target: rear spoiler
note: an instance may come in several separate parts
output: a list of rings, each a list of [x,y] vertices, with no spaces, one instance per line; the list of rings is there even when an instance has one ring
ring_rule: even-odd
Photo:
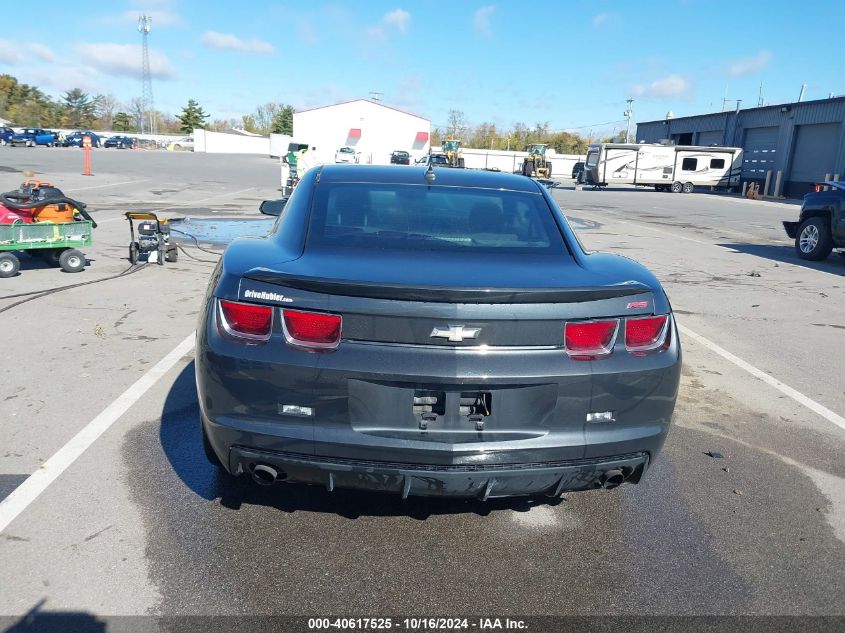
[[[300,276],[258,269],[245,272],[244,278],[280,286],[324,294],[383,299],[428,302],[502,304],[547,303],[576,303],[629,296],[653,292],[651,288],[639,282],[631,282],[615,285],[559,288],[489,288],[393,285],[358,281],[326,279]]]

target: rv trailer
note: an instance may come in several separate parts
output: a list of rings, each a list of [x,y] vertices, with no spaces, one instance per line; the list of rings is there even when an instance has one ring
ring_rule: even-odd
[[[729,188],[739,186],[742,163],[742,149],[733,147],[703,146],[679,146],[659,144],[629,144],[603,143],[589,146],[585,164],[584,179],[586,183],[601,186],[613,184],[631,184],[641,186],[654,186],[655,190],[690,193],[696,185]]]

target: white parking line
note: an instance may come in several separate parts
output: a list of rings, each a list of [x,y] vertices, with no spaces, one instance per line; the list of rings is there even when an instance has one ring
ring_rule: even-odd
[[[845,419],[841,416],[754,366],[726,350],[710,340],[682,325],[678,324],[679,331],[700,343],[709,349],[762,381],[778,390],[785,395],[839,427],[845,430]]]
[[[107,430],[188,352],[193,348],[195,333],[194,331],[92,420],[69,441],[55,453],[0,503],[0,533],[20,514],[70,466]]]
[[[65,189],[66,192],[91,190],[129,184],[144,182],[150,180],[150,178],[144,178],[135,180],[125,181],[88,187],[75,188],[69,189]]]

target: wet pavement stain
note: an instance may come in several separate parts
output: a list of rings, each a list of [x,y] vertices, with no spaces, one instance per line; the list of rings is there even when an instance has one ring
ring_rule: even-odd
[[[263,237],[268,233],[274,224],[275,218],[246,219],[226,218],[190,218],[171,220],[172,239],[177,242],[192,243],[194,237],[199,243],[216,244],[227,244],[238,237]]]
[[[729,474],[701,454],[713,445],[713,437],[703,429],[675,426],[665,448],[640,486],[566,495],[566,500],[523,499],[452,501],[416,498],[406,501],[387,495],[289,485],[266,488],[219,473],[203,457],[192,365],[188,365],[173,384],[160,417],[138,425],[125,439],[123,451],[132,497],[144,515],[151,579],[166,597],[160,608],[162,613],[267,613],[316,614],[329,612],[414,611],[496,612],[502,614],[708,613],[812,612],[830,607],[837,591],[816,572],[834,573],[842,554],[822,513],[801,522],[800,536],[813,535],[813,541],[797,541],[796,509],[808,498],[819,507],[825,503],[808,480],[798,480],[780,506],[766,482],[781,480],[777,490],[783,490],[791,470],[766,460],[764,469],[755,468],[761,456],[742,446],[731,446]],[[814,569],[807,564],[826,550],[828,560]],[[795,600],[792,588],[796,582],[806,586]],[[747,492],[742,498],[730,493],[737,486]]]

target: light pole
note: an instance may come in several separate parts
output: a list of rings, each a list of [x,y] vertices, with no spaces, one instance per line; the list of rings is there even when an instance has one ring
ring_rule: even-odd
[[[630,130],[631,120],[633,112],[632,108],[633,98],[628,98],[626,101],[628,106],[624,114],[627,120],[625,143],[630,142]]]
[[[145,116],[149,116],[149,131],[152,135],[156,132],[154,119],[155,115],[153,99],[148,44],[148,37],[151,30],[152,17],[145,15],[140,15],[138,22],[138,30],[142,37],[142,105],[143,111],[141,117],[141,133],[144,133],[144,120]]]

